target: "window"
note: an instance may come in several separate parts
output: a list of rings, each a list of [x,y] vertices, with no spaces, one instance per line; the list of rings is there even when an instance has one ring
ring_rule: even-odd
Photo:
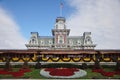
[[[58,24],[55,25],[56,29],[58,29]]]
[[[85,42],[87,44],[92,44],[91,37],[87,36]]]
[[[43,40],[41,40],[40,43],[42,46],[44,44]]]
[[[31,39],[29,43],[32,44],[36,44],[36,40],[34,39],[35,38]]]
[[[62,44],[64,42],[61,40],[59,40],[59,43]]]
[[[59,35],[61,36],[58,36],[58,43],[60,44],[64,43],[64,39],[63,35]]]
[[[79,41],[78,39],[77,44],[80,45],[81,43],[80,39]]]
[[[90,41],[89,37],[87,41]]]
[[[51,39],[50,41],[49,39],[49,45],[53,44],[52,43]]]
[[[33,42],[36,40],[32,39],[32,43]]]
[[[73,41],[71,40],[69,40],[69,45],[72,46],[73,45]]]

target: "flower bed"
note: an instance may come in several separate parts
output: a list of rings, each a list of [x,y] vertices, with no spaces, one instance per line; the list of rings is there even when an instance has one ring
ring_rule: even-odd
[[[112,77],[114,76],[114,72],[103,72],[101,73],[103,76]]]
[[[0,71],[0,75],[12,75],[14,77],[20,77],[24,76],[25,71],[26,72],[30,72],[32,70],[28,69],[21,69],[23,68],[19,69],[20,70],[16,72],[10,71],[9,71],[2,69]]]
[[[49,78],[78,78],[86,75],[88,73],[86,71],[75,68],[45,68],[47,69],[42,69],[40,72],[41,75]]]
[[[101,73],[105,71],[102,69],[93,69],[92,72],[96,72]]]
[[[3,71],[1,68],[0,73],[0,74],[4,75],[9,74],[9,72],[3,69]]]
[[[120,71],[107,72],[102,69],[93,69],[92,72],[96,72],[101,73],[101,75],[109,77],[113,77],[115,75],[120,75]]]
[[[32,71],[28,68],[29,69],[25,69],[21,68],[20,70],[19,68],[19,72],[30,72]]]
[[[19,72],[10,72],[8,73],[14,77],[22,77],[24,74],[24,72],[23,72],[17,71]]]
[[[119,71],[115,71],[116,76],[117,75],[120,75],[120,69]]]
[[[75,74],[73,73],[80,70],[76,69],[72,68],[73,69],[67,68],[57,68],[53,69],[45,69],[45,71],[49,71],[50,73],[50,75],[55,76],[71,76]],[[64,74],[63,75],[63,73],[64,73]]]

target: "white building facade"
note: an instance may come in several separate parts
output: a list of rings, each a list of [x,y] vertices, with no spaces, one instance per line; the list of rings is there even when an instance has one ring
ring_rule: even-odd
[[[72,50],[76,49],[74,50],[79,49],[94,49],[96,46],[97,45],[93,43],[91,35],[91,32],[85,32],[84,31],[83,36],[69,36],[70,30],[71,29],[67,29],[66,25],[65,21],[66,23],[66,21],[64,17],[58,17],[56,20],[55,26],[53,30],[52,28],[52,35],[54,36],[39,36],[38,32],[31,32],[31,36],[28,44],[26,44],[26,47],[29,49],[41,49],[56,50],[63,50],[63,49],[67,50],[72,49]]]

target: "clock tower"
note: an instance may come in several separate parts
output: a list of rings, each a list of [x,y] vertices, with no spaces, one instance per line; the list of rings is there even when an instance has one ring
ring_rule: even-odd
[[[67,42],[68,44],[67,40],[68,42],[67,38],[69,34],[70,30],[71,29],[66,29],[65,18],[63,17],[57,17],[54,29],[53,28],[52,33],[54,37],[54,47],[58,49],[62,49],[67,48],[68,45]]]

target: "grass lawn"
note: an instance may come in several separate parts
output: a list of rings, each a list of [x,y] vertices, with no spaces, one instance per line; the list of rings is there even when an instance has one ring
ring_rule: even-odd
[[[22,78],[27,79],[48,79],[40,75],[40,69],[35,69],[32,67],[33,68],[29,68],[33,71],[26,73],[24,73],[24,76],[20,77],[18,77],[14,78],[12,75],[0,75],[0,79],[16,79],[16,78],[19,79],[24,79]],[[84,70],[87,71],[87,75],[83,77],[77,79],[94,79],[92,78],[99,79],[106,79],[110,78],[115,79],[120,79],[120,75],[115,75],[112,77],[110,77],[102,76],[100,73],[92,72],[91,68],[86,69]],[[104,70],[107,71],[112,71],[115,69],[112,67],[104,67]],[[20,69],[18,68],[13,68],[14,71],[18,71]]]

